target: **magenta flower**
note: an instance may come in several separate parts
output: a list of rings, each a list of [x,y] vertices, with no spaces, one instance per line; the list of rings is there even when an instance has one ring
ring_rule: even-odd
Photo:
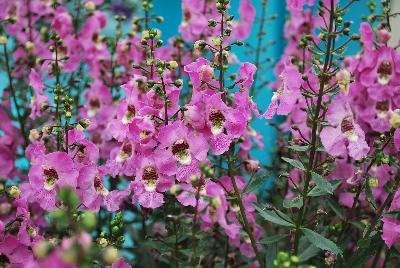
[[[84,167],[79,171],[79,175],[78,180],[79,191],[83,205],[87,208],[94,211],[99,211],[100,207],[104,205],[108,211],[113,212],[118,210],[120,205],[125,198],[129,195],[131,189],[127,188],[126,190],[117,190],[109,191],[105,186],[103,182],[103,178],[104,176],[101,171],[97,169],[96,165],[91,165]]]
[[[30,105],[31,111],[30,118],[34,119],[42,115],[44,110],[43,108],[47,108],[50,104],[48,95],[45,94],[43,90],[45,89],[41,76],[32,67],[29,77],[29,83],[32,87],[34,90],[34,94],[31,99]]]
[[[354,119],[353,114],[348,103],[337,98],[336,101],[330,105],[327,114],[327,121],[331,126],[326,127],[320,132],[321,141],[328,153],[334,156],[339,156],[348,155],[356,160],[358,160],[366,156],[369,151],[369,147],[365,140],[365,136],[364,132]]]
[[[206,229],[210,227],[215,223],[219,223],[226,233],[229,238],[234,239],[237,235],[240,229],[240,224],[234,223],[228,224],[225,214],[228,208],[228,205],[225,197],[223,188],[219,185],[209,180],[206,181],[205,190],[207,195],[210,199],[208,207],[206,213],[202,217],[203,222],[202,223],[202,228]]]
[[[171,152],[171,157],[174,157],[179,163],[183,165],[187,165],[191,164],[193,158],[195,158],[199,161],[204,161],[207,156],[207,154],[209,147],[205,139],[201,133],[197,134],[191,133],[189,129],[185,125],[183,121],[177,121],[172,124],[162,127],[158,135],[158,139],[160,143],[161,148],[167,149],[170,154]]]
[[[363,86],[367,88],[368,93],[370,97],[377,101],[384,101],[393,97],[397,89],[400,85],[400,57],[396,50],[389,47],[383,46],[374,51],[373,51],[362,58],[363,63],[362,68],[360,71],[360,81]]]
[[[199,58],[194,62],[189,64],[184,67],[185,72],[188,74],[192,82],[194,92],[201,90],[200,86],[211,81],[213,79],[214,75],[214,69],[210,66],[210,62],[207,59],[203,58]]]
[[[394,244],[396,244],[400,242],[400,221],[397,220],[389,217],[384,217],[382,218],[383,226],[383,231],[382,238],[385,242],[386,244],[389,248]]]
[[[56,152],[45,155],[43,158],[43,162],[36,163],[29,169],[29,179],[33,193],[31,197],[32,201],[37,201],[44,210],[51,210],[55,209],[56,199],[56,192],[57,188],[70,187],[75,189],[77,184],[78,171],[76,170],[73,162],[67,154],[63,152]]]
[[[237,26],[235,29],[236,38],[242,40],[246,39],[249,35],[255,18],[256,10],[255,8],[249,0],[245,0],[240,2],[239,12],[240,16],[241,16]]]
[[[283,82],[280,88],[274,93],[267,111],[266,110],[265,117],[270,120],[276,113],[280,115],[288,115],[292,110],[297,99],[301,98],[301,94],[300,89],[302,82],[302,77],[296,66],[291,63],[286,63],[283,71],[280,76]]]
[[[135,181],[133,181],[131,185],[134,193],[133,198],[133,202],[138,201],[141,206],[148,208],[156,208],[161,206],[164,202],[164,198],[162,193],[170,189],[174,182],[172,175],[174,175],[176,171],[176,164],[167,152],[159,150],[160,151],[155,152],[154,156],[142,157],[140,165],[136,173]]]

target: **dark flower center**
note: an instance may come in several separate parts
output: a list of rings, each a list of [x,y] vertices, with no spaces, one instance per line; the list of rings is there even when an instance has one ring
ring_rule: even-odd
[[[348,116],[344,118],[341,123],[341,129],[342,133],[346,133],[354,130],[354,127],[353,122],[351,116]]]
[[[145,168],[143,172],[142,179],[146,181],[154,181],[158,179],[158,176],[156,168],[152,166],[149,166]]]
[[[184,140],[182,139],[175,142],[172,147],[172,153],[175,155],[179,155],[186,152],[189,148],[189,146],[187,142]]]
[[[392,65],[390,61],[383,61],[379,66],[377,71],[379,75],[384,76],[386,77],[391,75],[392,73]]]
[[[389,109],[389,102],[387,101],[383,101],[381,102],[377,102],[376,105],[376,109],[379,111],[388,111]]]
[[[132,153],[132,144],[130,143],[125,143],[122,148],[122,152],[127,155],[130,156]]]
[[[127,110],[130,115],[134,116],[136,112],[135,106],[133,104],[129,104],[127,108]]]
[[[95,109],[96,109],[100,107],[100,102],[98,98],[96,97],[94,97],[90,99],[89,103],[90,107],[91,107]]]
[[[96,191],[104,195],[107,195],[108,194],[108,190],[107,189],[104,185],[102,181],[98,175],[96,175],[94,179],[94,187]]]
[[[217,124],[221,123],[225,121],[225,118],[222,112],[218,110],[213,110],[210,112],[209,119],[213,124]]]
[[[58,174],[56,170],[52,168],[48,168],[43,170],[43,173],[46,178],[45,183],[45,189],[49,190],[52,189],[56,182],[59,178]]]

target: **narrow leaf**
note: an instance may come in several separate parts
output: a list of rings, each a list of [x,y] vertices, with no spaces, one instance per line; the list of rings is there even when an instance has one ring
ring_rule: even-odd
[[[253,203],[254,208],[259,212],[260,216],[266,220],[274,223],[280,225],[288,227],[292,227],[295,225],[291,222],[287,221],[286,217],[289,217],[285,215],[286,216],[285,219],[283,219],[284,217],[280,215],[278,216],[275,212],[261,209],[261,208],[254,204]]]
[[[337,255],[343,254],[342,253],[342,251],[335,243],[319,234],[309,229],[305,228],[302,229],[302,230],[307,239],[313,244],[317,247],[323,250],[327,250],[332,252]]]
[[[303,164],[299,161],[294,159],[283,157],[282,156],[282,160],[283,160],[288,163],[294,167],[295,167],[301,170],[305,170],[305,168]]]
[[[293,199],[285,199],[283,202],[283,207],[288,208],[295,208],[300,209],[303,205],[303,198],[301,197],[297,197]]]
[[[286,234],[282,235],[273,235],[263,239],[260,241],[258,242],[261,244],[268,244],[266,245],[271,244],[277,242],[287,237],[288,235],[289,237],[289,234]]]
[[[243,193],[244,194],[246,194],[253,191],[259,187],[262,183],[264,183],[269,175],[267,172],[266,174],[262,174],[255,177],[249,184]]]

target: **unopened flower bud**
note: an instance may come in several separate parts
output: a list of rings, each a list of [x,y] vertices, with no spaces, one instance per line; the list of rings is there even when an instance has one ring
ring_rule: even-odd
[[[50,252],[51,246],[49,242],[44,240],[43,240],[34,245],[33,250],[34,255],[39,259],[43,259],[43,258],[47,257],[48,253]]]
[[[110,246],[106,248],[103,255],[103,259],[106,264],[110,265],[116,261],[119,257],[120,255],[118,249],[114,247]]]
[[[206,44],[207,43],[203,40],[199,40],[194,43],[194,48],[198,50],[201,50],[205,48]]]
[[[95,2],[89,1],[87,2],[86,2],[84,6],[85,6],[86,10],[90,12],[94,11],[96,9],[96,5],[93,3]]]
[[[48,134],[49,136],[52,132],[52,127],[50,126],[45,126],[42,128],[42,132]]]
[[[174,84],[175,86],[179,88],[180,87],[183,85],[183,80],[181,79],[179,79],[175,81]]]
[[[81,131],[82,131],[88,127],[89,127],[91,122],[90,121],[89,119],[81,119],[78,123],[76,127],[76,129],[80,130]]]
[[[14,185],[12,186],[10,186],[7,191],[9,197],[13,198],[14,199],[18,198],[19,197],[21,192],[18,186]]]
[[[6,45],[7,43],[7,37],[2,35],[1,37],[0,35],[0,45]]]
[[[221,38],[217,37],[219,38],[213,38],[212,41],[215,46],[219,46],[223,43],[222,42]]]
[[[146,40],[148,40],[150,37],[149,31],[147,30],[146,30],[142,32],[142,38]]]
[[[390,39],[391,37],[391,33],[385,29],[382,29],[378,31],[378,38],[379,42],[383,43],[387,43]]]
[[[341,69],[336,75],[337,82],[341,91],[347,96],[349,93],[351,78],[351,73],[346,69]]]
[[[175,184],[171,186],[170,191],[171,194],[176,196],[180,191],[181,189],[180,185]]]
[[[400,128],[400,109],[399,111],[398,109],[394,111],[391,115],[390,119],[390,123],[393,128]]]
[[[100,247],[104,248],[108,246],[108,242],[106,238],[102,237],[98,239],[97,242],[98,243]]]
[[[32,52],[35,48],[35,44],[33,42],[29,41],[27,41],[24,46],[26,51],[28,52]]]
[[[36,141],[38,141],[40,138],[40,134],[38,130],[36,129],[31,129],[29,135],[29,139],[31,142]]]
[[[175,61],[169,61],[168,65],[170,70],[173,70],[177,68],[178,67],[178,63]]]
[[[379,183],[378,179],[374,177],[372,177],[368,179],[368,183],[370,187],[374,188],[378,187]]]
[[[86,230],[92,230],[96,227],[97,223],[96,220],[96,216],[94,213],[87,211],[88,212],[84,212],[81,216],[81,222],[83,226]]]

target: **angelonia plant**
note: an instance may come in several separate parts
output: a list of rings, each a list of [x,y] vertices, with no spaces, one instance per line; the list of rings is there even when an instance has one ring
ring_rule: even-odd
[[[284,29],[286,46],[274,63],[263,54],[274,42],[265,43],[270,19],[267,0],[261,0],[261,10],[257,11],[251,0],[240,0],[238,17],[231,16],[231,0],[182,0],[182,20],[177,35],[165,41],[159,26],[165,19],[154,12],[156,1],[68,0],[0,0],[0,68],[3,87],[0,107],[0,267],[254,267],[399,267],[400,261],[400,60],[398,40],[392,39],[393,19],[400,14],[392,12],[390,1],[286,0],[287,18]],[[253,128],[255,120],[274,126],[278,134],[272,164],[253,157],[252,150],[258,148],[269,152],[262,142],[263,131]],[[369,12],[360,25],[354,25],[345,15],[360,5],[368,5]],[[235,53],[245,46],[250,50],[243,62]],[[273,68],[276,76],[274,83],[266,82],[265,73]],[[272,99],[256,98],[259,92],[272,90]],[[245,41],[252,32],[259,38],[254,45]],[[345,52],[349,45],[358,47],[356,53]],[[256,103],[269,107],[262,113]],[[272,180],[274,185],[266,187],[266,179]]]

